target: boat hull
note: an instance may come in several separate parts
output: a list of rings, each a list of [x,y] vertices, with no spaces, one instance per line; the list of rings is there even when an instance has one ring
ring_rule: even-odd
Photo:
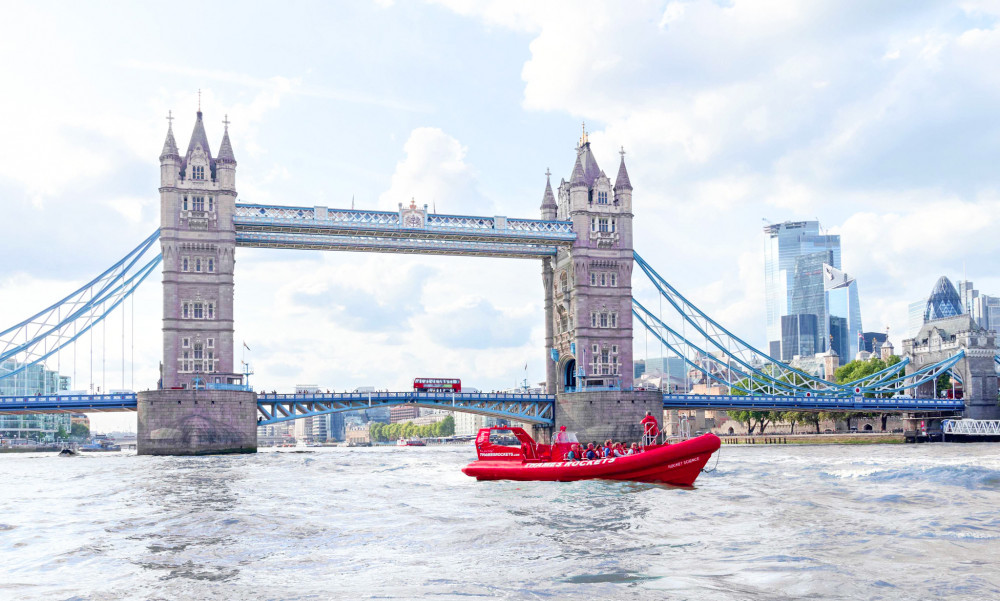
[[[713,453],[721,447],[721,440],[711,433],[678,443],[656,447],[635,455],[621,457],[569,462],[546,462],[495,460],[476,460],[463,469],[463,473],[481,480],[554,481],[572,481],[592,479],[624,480],[641,482],[662,483],[680,486],[691,486]]]

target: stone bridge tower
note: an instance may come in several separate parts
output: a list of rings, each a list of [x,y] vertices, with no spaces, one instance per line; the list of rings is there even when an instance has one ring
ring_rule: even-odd
[[[996,335],[993,331],[982,329],[969,314],[961,314],[926,321],[915,338],[903,340],[903,355],[911,358],[911,363],[907,367],[907,373],[946,359],[963,349],[966,357],[951,370],[961,378],[965,408],[964,418],[973,419],[1000,419],[1000,407],[998,403],[998,381],[993,357],[997,354]],[[926,397],[936,396],[935,382],[928,382],[919,388],[915,396]]]
[[[236,162],[226,126],[217,157],[213,158],[199,109],[186,154],[180,156],[170,125],[161,155],[161,244],[163,260],[163,356],[161,388],[196,388],[209,384],[231,384],[241,382],[241,376],[233,368],[233,302],[235,234],[233,219],[236,198],[235,181]]]
[[[558,250],[558,256],[543,263],[546,311],[547,389],[557,395],[556,423],[592,438],[639,439],[638,422],[647,409],[662,415],[662,399],[656,394],[632,392],[633,370],[632,341],[632,300],[631,279],[633,267],[632,188],[622,153],[619,168],[614,182],[598,167],[585,131],[578,144],[574,166],[569,181],[561,180],[556,197],[547,181],[541,208],[542,219],[570,220],[578,237],[571,248]]]
[[[159,389],[137,394],[137,450],[139,454],[172,455],[256,452],[256,395],[251,391],[235,389],[243,380],[233,367],[233,284],[235,240],[235,160],[228,133],[228,120],[217,157],[212,157],[200,108],[186,153],[181,157],[170,125],[161,155],[161,239],[163,282],[163,356]]]

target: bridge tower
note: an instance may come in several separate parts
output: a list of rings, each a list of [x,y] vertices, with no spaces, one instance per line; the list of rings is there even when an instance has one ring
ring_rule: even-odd
[[[186,154],[180,157],[170,126],[161,156],[161,242],[163,261],[163,350],[162,389],[195,388],[204,383],[239,384],[242,377],[233,370],[233,301],[235,234],[233,219],[236,198],[235,181],[236,162],[226,127],[217,157],[213,159],[203,122],[203,115],[199,109]]]
[[[994,332],[981,328],[969,314],[963,313],[957,315],[928,320],[924,323],[915,338],[903,340],[903,355],[911,358],[911,363],[907,367],[907,373],[946,359],[962,349],[966,355],[952,370],[961,378],[965,408],[964,417],[971,419],[1000,419],[1000,408],[997,397],[998,382],[994,364],[994,357],[997,352],[996,336]],[[937,397],[935,382],[928,382],[917,389],[915,396],[924,397]],[[914,423],[925,420],[918,415],[908,416],[904,414],[904,419]]]
[[[577,147],[575,163],[569,180],[560,181],[557,201],[548,181],[541,208],[542,219],[570,220],[578,237],[571,248],[559,250],[555,259],[546,259],[543,265],[546,311],[547,389],[557,395],[556,425],[565,425],[589,438],[639,439],[638,423],[646,410],[662,416],[662,398],[657,395],[631,391],[633,378],[631,277],[633,268],[632,187],[625,164],[623,149],[617,176],[614,182],[598,167],[585,129]]]
[[[235,254],[235,158],[228,133],[228,118],[217,157],[213,157],[199,108],[186,153],[180,156],[170,123],[161,155],[161,224],[160,235],[163,263],[163,355],[159,390],[138,394],[138,453],[143,454],[193,454],[223,452],[252,452],[256,450],[256,399],[254,393],[236,389],[242,382],[242,376],[233,369],[233,297]]]

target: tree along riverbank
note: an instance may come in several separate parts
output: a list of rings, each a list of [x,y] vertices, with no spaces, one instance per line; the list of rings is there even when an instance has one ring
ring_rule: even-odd
[[[827,444],[854,445],[877,444],[900,444],[904,442],[903,434],[899,433],[890,434],[874,433],[846,433],[842,434],[813,434],[746,436],[721,436],[723,444],[755,445],[774,444],[822,445]]]

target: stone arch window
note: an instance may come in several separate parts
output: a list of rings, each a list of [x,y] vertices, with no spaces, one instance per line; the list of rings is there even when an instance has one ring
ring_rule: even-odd
[[[613,328],[617,328],[617,314],[616,312],[612,312],[609,316],[609,321],[610,325],[609,327]]]
[[[617,287],[617,275],[614,271],[609,274],[609,285],[612,287]]]
[[[608,193],[605,191],[599,191],[598,194],[598,204],[600,204],[604,205],[608,204]]]
[[[192,167],[192,179],[197,180],[204,180],[205,178],[204,165],[196,165]]]
[[[569,278],[567,273],[564,270],[560,275],[560,287],[563,292],[569,292]]]
[[[607,312],[601,312],[600,315],[600,327],[605,328],[609,327],[608,326],[609,320],[609,316]]]

